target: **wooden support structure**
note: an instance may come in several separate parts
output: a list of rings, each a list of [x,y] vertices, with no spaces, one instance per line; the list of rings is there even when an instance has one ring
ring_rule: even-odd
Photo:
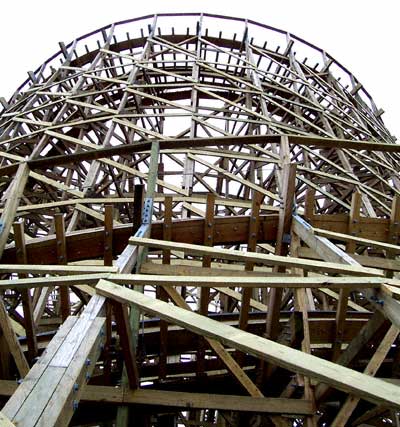
[[[24,316],[24,325],[27,339],[29,360],[32,361],[38,354],[38,350],[36,332],[36,326],[33,317],[32,297],[29,289],[21,289],[22,304]],[[27,264],[27,258],[23,222],[17,222],[19,223],[14,223],[13,228],[15,239],[15,243],[17,251],[17,261],[22,264]],[[25,278],[27,274],[20,274],[19,278]]]
[[[229,326],[220,324],[212,320],[180,308],[172,306],[132,290],[101,280],[96,287],[98,293],[124,303],[133,304],[150,314],[159,316],[164,319],[182,326],[202,335],[215,339],[261,358],[328,383],[341,390],[347,391],[375,403],[384,403],[395,406],[400,405],[400,390],[395,386],[382,380],[368,379],[364,375],[332,363],[284,346],[269,340],[254,336],[243,331],[234,332]],[[331,371],[337,372],[334,377]]]
[[[32,73],[8,100],[0,99],[0,389],[5,405],[0,425],[15,426],[91,425],[125,427],[133,423],[145,427],[207,426],[230,427],[246,426],[315,427],[355,424],[399,425],[399,412],[400,308],[400,146],[383,122],[382,110],[355,76],[328,53],[291,33],[243,18],[230,18],[207,13],[193,14],[167,13],[120,21],[67,42],[59,44],[59,50]],[[6,381],[25,378],[19,386]]]

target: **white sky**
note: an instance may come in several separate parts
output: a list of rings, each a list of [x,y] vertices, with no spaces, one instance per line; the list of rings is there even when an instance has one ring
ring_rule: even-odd
[[[67,0],[60,2],[56,0],[5,0],[2,5],[2,12],[0,28],[0,95],[8,99],[15,90],[27,77],[26,71],[34,70],[46,59],[58,50],[58,41],[68,43],[73,39],[112,22],[154,13],[171,12],[206,12],[247,18],[286,30],[324,49],[353,73],[372,96],[378,108],[384,108],[383,120],[390,131],[400,139],[400,90],[399,82],[400,62],[398,50],[400,27],[398,20],[400,7],[398,0],[337,0],[333,1],[313,0],[241,0],[204,0],[200,1],[156,0],[139,1],[111,0]]]

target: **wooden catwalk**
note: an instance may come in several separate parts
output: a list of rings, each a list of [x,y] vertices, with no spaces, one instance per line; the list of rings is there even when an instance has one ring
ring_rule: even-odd
[[[400,147],[382,122],[382,112],[359,80],[325,51],[285,31],[243,19],[196,13],[152,15],[112,24],[64,44],[28,78],[8,101],[1,97],[0,124],[0,371],[1,427],[50,427],[54,426],[147,427],[325,427],[367,426],[400,427],[400,258]]]

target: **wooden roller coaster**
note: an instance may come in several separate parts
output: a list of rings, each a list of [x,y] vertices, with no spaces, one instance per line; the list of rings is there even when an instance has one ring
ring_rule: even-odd
[[[153,15],[112,24],[65,44],[33,73],[9,100],[0,99],[0,259],[0,395],[2,402],[0,426],[205,427],[273,426],[284,427],[400,426],[400,288],[400,170],[400,146],[386,128],[372,98],[356,77],[325,51],[285,31],[248,20],[198,13]]]

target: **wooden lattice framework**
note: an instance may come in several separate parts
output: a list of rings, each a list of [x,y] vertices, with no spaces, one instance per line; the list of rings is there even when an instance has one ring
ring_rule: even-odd
[[[0,174],[1,178],[0,267],[0,395],[4,401],[0,426],[219,426],[400,426],[400,361],[399,244],[400,198],[399,147],[384,125],[381,112],[360,82],[328,53],[287,32],[247,20],[206,14],[159,14],[117,23],[75,39],[37,69],[9,100],[0,99]]]

